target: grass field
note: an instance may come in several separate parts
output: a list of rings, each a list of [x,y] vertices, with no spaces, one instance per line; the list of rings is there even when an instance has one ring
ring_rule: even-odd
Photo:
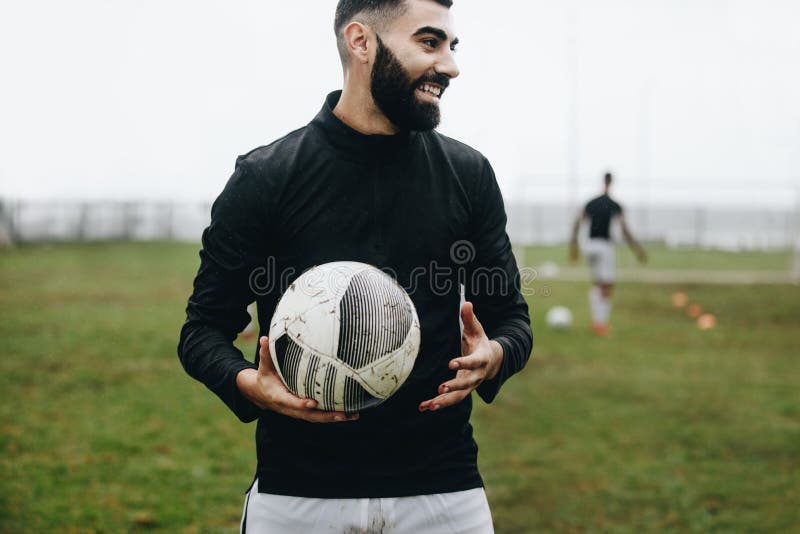
[[[585,283],[543,279],[533,285],[534,356],[526,370],[511,380],[492,407],[476,402],[475,424],[481,465],[498,532],[797,532],[800,525],[800,287],[789,285],[682,285],[621,283],[616,294],[613,335],[605,340],[589,336]],[[187,533],[235,532],[254,466],[253,425],[241,425],[211,393],[183,373],[174,350],[197,263],[197,246],[153,243],[35,246],[0,250],[0,532],[117,532],[140,531]],[[654,250],[651,264],[668,268],[785,269],[789,255],[674,252]],[[671,293],[680,289],[718,315],[719,327],[703,332],[669,303]],[[558,303],[572,308],[577,326],[567,334],[550,331],[543,324],[544,311]],[[529,249],[530,264],[565,255],[563,249]]]
[[[664,270],[672,269],[681,270],[701,269],[711,271],[771,271],[784,272],[791,269],[793,260],[793,251],[783,250],[769,252],[753,251],[734,252],[730,251],[679,249],[658,246],[647,246],[648,259],[647,267],[651,269]],[[553,261],[560,264],[566,264],[567,246],[536,246],[523,249],[524,262],[529,265],[539,265],[545,261]],[[635,257],[626,247],[619,246],[618,265],[621,269],[639,267]]]

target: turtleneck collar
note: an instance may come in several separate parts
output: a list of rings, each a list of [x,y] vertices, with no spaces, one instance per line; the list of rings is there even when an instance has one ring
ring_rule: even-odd
[[[317,126],[323,130],[327,139],[333,147],[349,154],[359,159],[368,159],[376,156],[383,157],[400,151],[411,146],[419,133],[412,131],[403,131],[393,135],[369,135],[361,133],[347,125],[336,116],[333,111],[338,102],[342,92],[338,89],[327,96],[321,110],[310,124]]]

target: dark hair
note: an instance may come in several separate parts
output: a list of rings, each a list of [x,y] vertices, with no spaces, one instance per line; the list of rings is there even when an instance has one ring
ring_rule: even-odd
[[[377,30],[382,30],[395,18],[405,13],[408,7],[407,0],[339,0],[336,8],[334,24],[334,31],[336,36],[339,53],[343,63],[346,63],[348,56],[342,32],[346,25],[356,19],[373,27]],[[452,7],[453,0],[432,0],[448,8]]]
[[[612,183],[613,177],[611,173],[610,172],[606,172],[604,176],[604,182],[606,186],[610,185]]]

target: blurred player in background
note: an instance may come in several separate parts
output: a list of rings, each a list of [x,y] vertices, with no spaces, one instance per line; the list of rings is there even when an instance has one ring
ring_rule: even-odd
[[[603,194],[589,201],[575,220],[570,241],[570,261],[575,262],[579,257],[578,236],[582,220],[589,219],[589,239],[585,246],[584,252],[591,269],[593,285],[589,292],[589,298],[593,331],[600,336],[608,335],[610,328],[611,298],[616,275],[616,261],[614,243],[611,238],[610,231],[612,220],[618,220],[625,240],[641,263],[646,262],[646,253],[630,232],[625,220],[622,206],[609,196],[609,190],[613,180],[612,173],[605,173],[604,178],[604,190]]]

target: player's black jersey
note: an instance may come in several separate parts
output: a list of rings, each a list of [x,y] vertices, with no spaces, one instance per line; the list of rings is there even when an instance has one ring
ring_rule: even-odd
[[[466,282],[466,294],[490,338],[497,340],[504,349],[503,364],[496,378],[481,385],[477,391],[486,402],[493,400],[503,382],[527,363],[532,343],[527,306],[518,288],[518,273],[505,227],[506,217],[500,192],[489,163],[479,152],[436,132],[406,132],[391,136],[363,135],[344,124],[332,113],[341,92],[330,94],[313,122],[277,141],[239,158],[233,175],[212,207],[211,225],[203,232],[201,261],[177,350],[187,372],[210,387],[243,422],[258,419],[256,435],[259,489],[266,493],[325,498],[390,497],[458,491],[482,486],[476,463],[477,449],[470,424],[471,397],[452,407],[421,413],[418,404],[436,396],[438,385],[454,376],[447,361],[460,355],[459,310],[459,283]],[[408,292],[417,309],[421,327],[421,349],[410,378],[395,395],[376,408],[362,412],[359,421],[336,424],[313,424],[256,408],[236,388],[236,374],[252,366],[231,343],[249,321],[246,305],[256,299],[261,336],[266,334],[279,297],[292,281],[311,266],[341,260],[368,262],[391,273]]]
[[[590,224],[589,237],[593,239],[610,239],[610,224],[613,217],[618,214],[622,213],[622,207],[616,202],[610,198],[607,194],[603,194],[587,203],[584,212],[586,216],[590,219]]]

